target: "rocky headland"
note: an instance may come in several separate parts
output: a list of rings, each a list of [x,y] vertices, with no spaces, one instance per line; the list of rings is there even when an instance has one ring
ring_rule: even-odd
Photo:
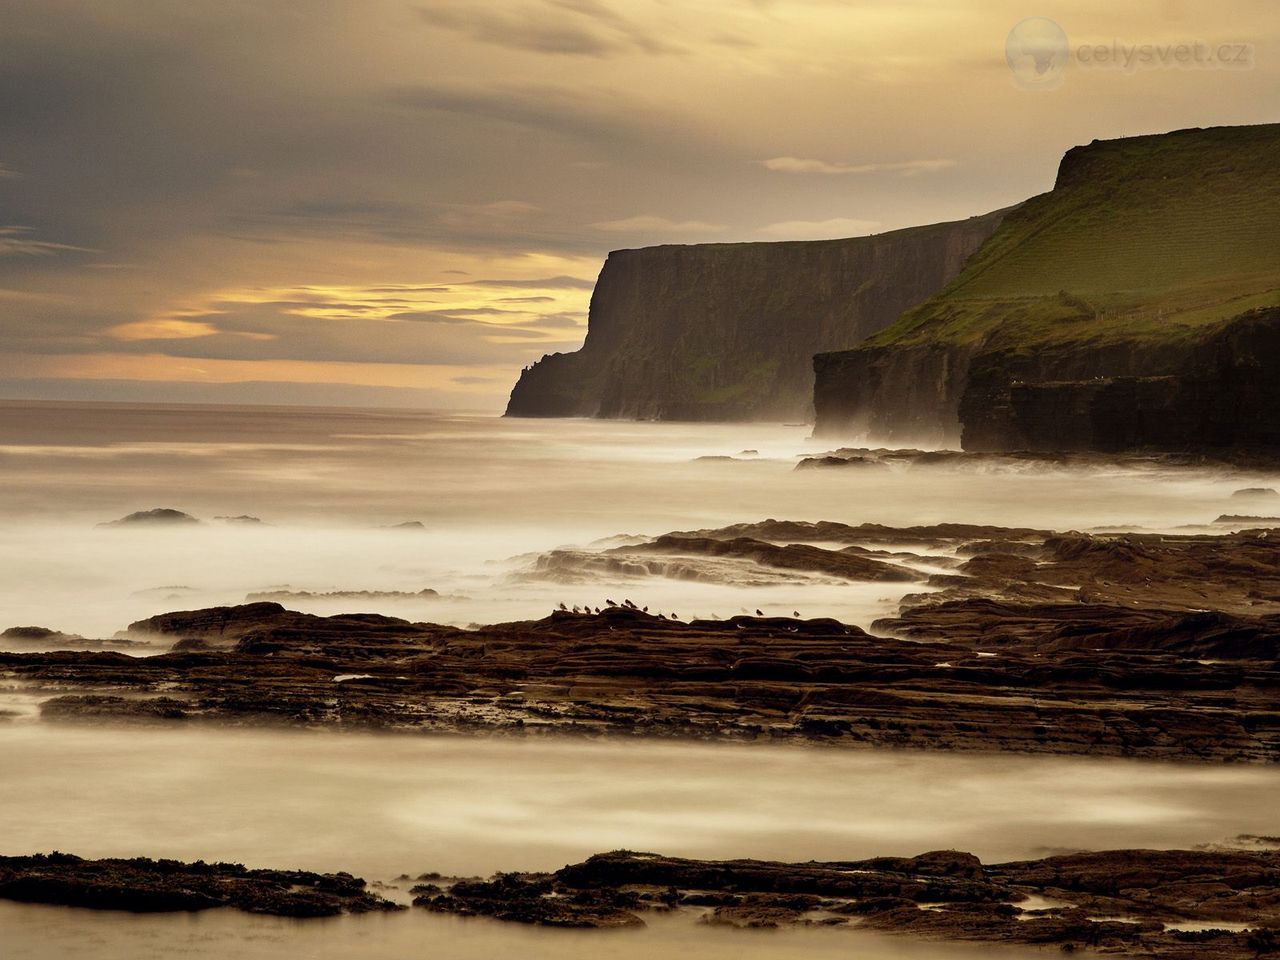
[[[1280,124],[1191,130],[1091,143],[1066,153],[1053,190],[1014,209],[947,288],[858,347],[815,357],[816,431],[825,436],[869,435],[888,442],[962,443],[966,450],[1274,450],[1280,447],[1280,390],[1272,373],[1280,360],[1280,223]]]
[[[1005,210],[965,220],[842,240],[666,246],[611,252],[592,295],[587,338],[579,352],[548,355],[525,371],[511,393],[508,416],[577,417],[672,420],[808,420],[812,412],[813,354],[854,346],[942,288],[1001,221]]]

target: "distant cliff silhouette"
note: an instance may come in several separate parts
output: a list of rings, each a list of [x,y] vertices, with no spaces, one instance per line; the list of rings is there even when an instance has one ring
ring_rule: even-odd
[[[943,288],[1002,221],[1005,210],[961,221],[910,228],[867,237],[822,241],[661,246],[610,253],[592,296],[587,339],[579,352],[549,355],[525,371],[511,394],[507,416],[693,420],[804,420],[812,416],[813,354],[855,346]]]

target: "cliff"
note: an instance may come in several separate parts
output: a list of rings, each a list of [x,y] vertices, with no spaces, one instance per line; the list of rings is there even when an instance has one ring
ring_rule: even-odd
[[[812,354],[856,345],[946,285],[1005,216],[1002,211],[965,220],[842,240],[735,244],[671,245],[610,253],[602,270],[591,301],[588,335],[577,353],[548,355],[523,372],[511,395],[507,416],[522,416],[694,420],[806,420],[812,415]]]
[[[1280,125],[1193,130],[1093,143],[1065,154],[1054,189],[1013,210],[951,284],[855,349],[815,357],[816,432],[825,436],[868,435],[886,443],[960,443],[971,450],[1193,450],[1280,447]]]

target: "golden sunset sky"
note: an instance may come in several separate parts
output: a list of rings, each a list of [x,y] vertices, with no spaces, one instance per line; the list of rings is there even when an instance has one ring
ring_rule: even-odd
[[[1063,150],[1097,138],[1280,119],[1280,4],[1272,0],[1153,0],[1021,3],[982,0],[0,0],[0,397],[354,404],[498,410],[523,364],[582,343],[591,286],[607,250],[663,243],[797,239],[858,235],[989,212],[1050,188]],[[1056,89],[1020,87],[1006,61],[1005,40],[1014,24],[1033,15],[1057,21],[1074,51],[1085,45],[1190,43],[1248,45],[1247,62],[1121,66],[1071,61]]]

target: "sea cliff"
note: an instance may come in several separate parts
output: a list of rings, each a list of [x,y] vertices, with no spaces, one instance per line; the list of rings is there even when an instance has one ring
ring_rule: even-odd
[[[962,221],[910,228],[868,237],[823,241],[658,246],[610,253],[602,270],[591,301],[588,333],[581,351],[549,355],[524,371],[510,397],[508,416],[579,417],[673,420],[803,420],[812,416],[813,354],[854,346],[942,288],[1000,223],[1004,210]]]
[[[1094,143],[1066,153],[1054,189],[1014,210],[948,287],[855,349],[815,357],[816,433],[831,437],[864,435],[888,443],[956,444],[970,450],[1208,450],[1280,448],[1280,125],[1183,131]]]

